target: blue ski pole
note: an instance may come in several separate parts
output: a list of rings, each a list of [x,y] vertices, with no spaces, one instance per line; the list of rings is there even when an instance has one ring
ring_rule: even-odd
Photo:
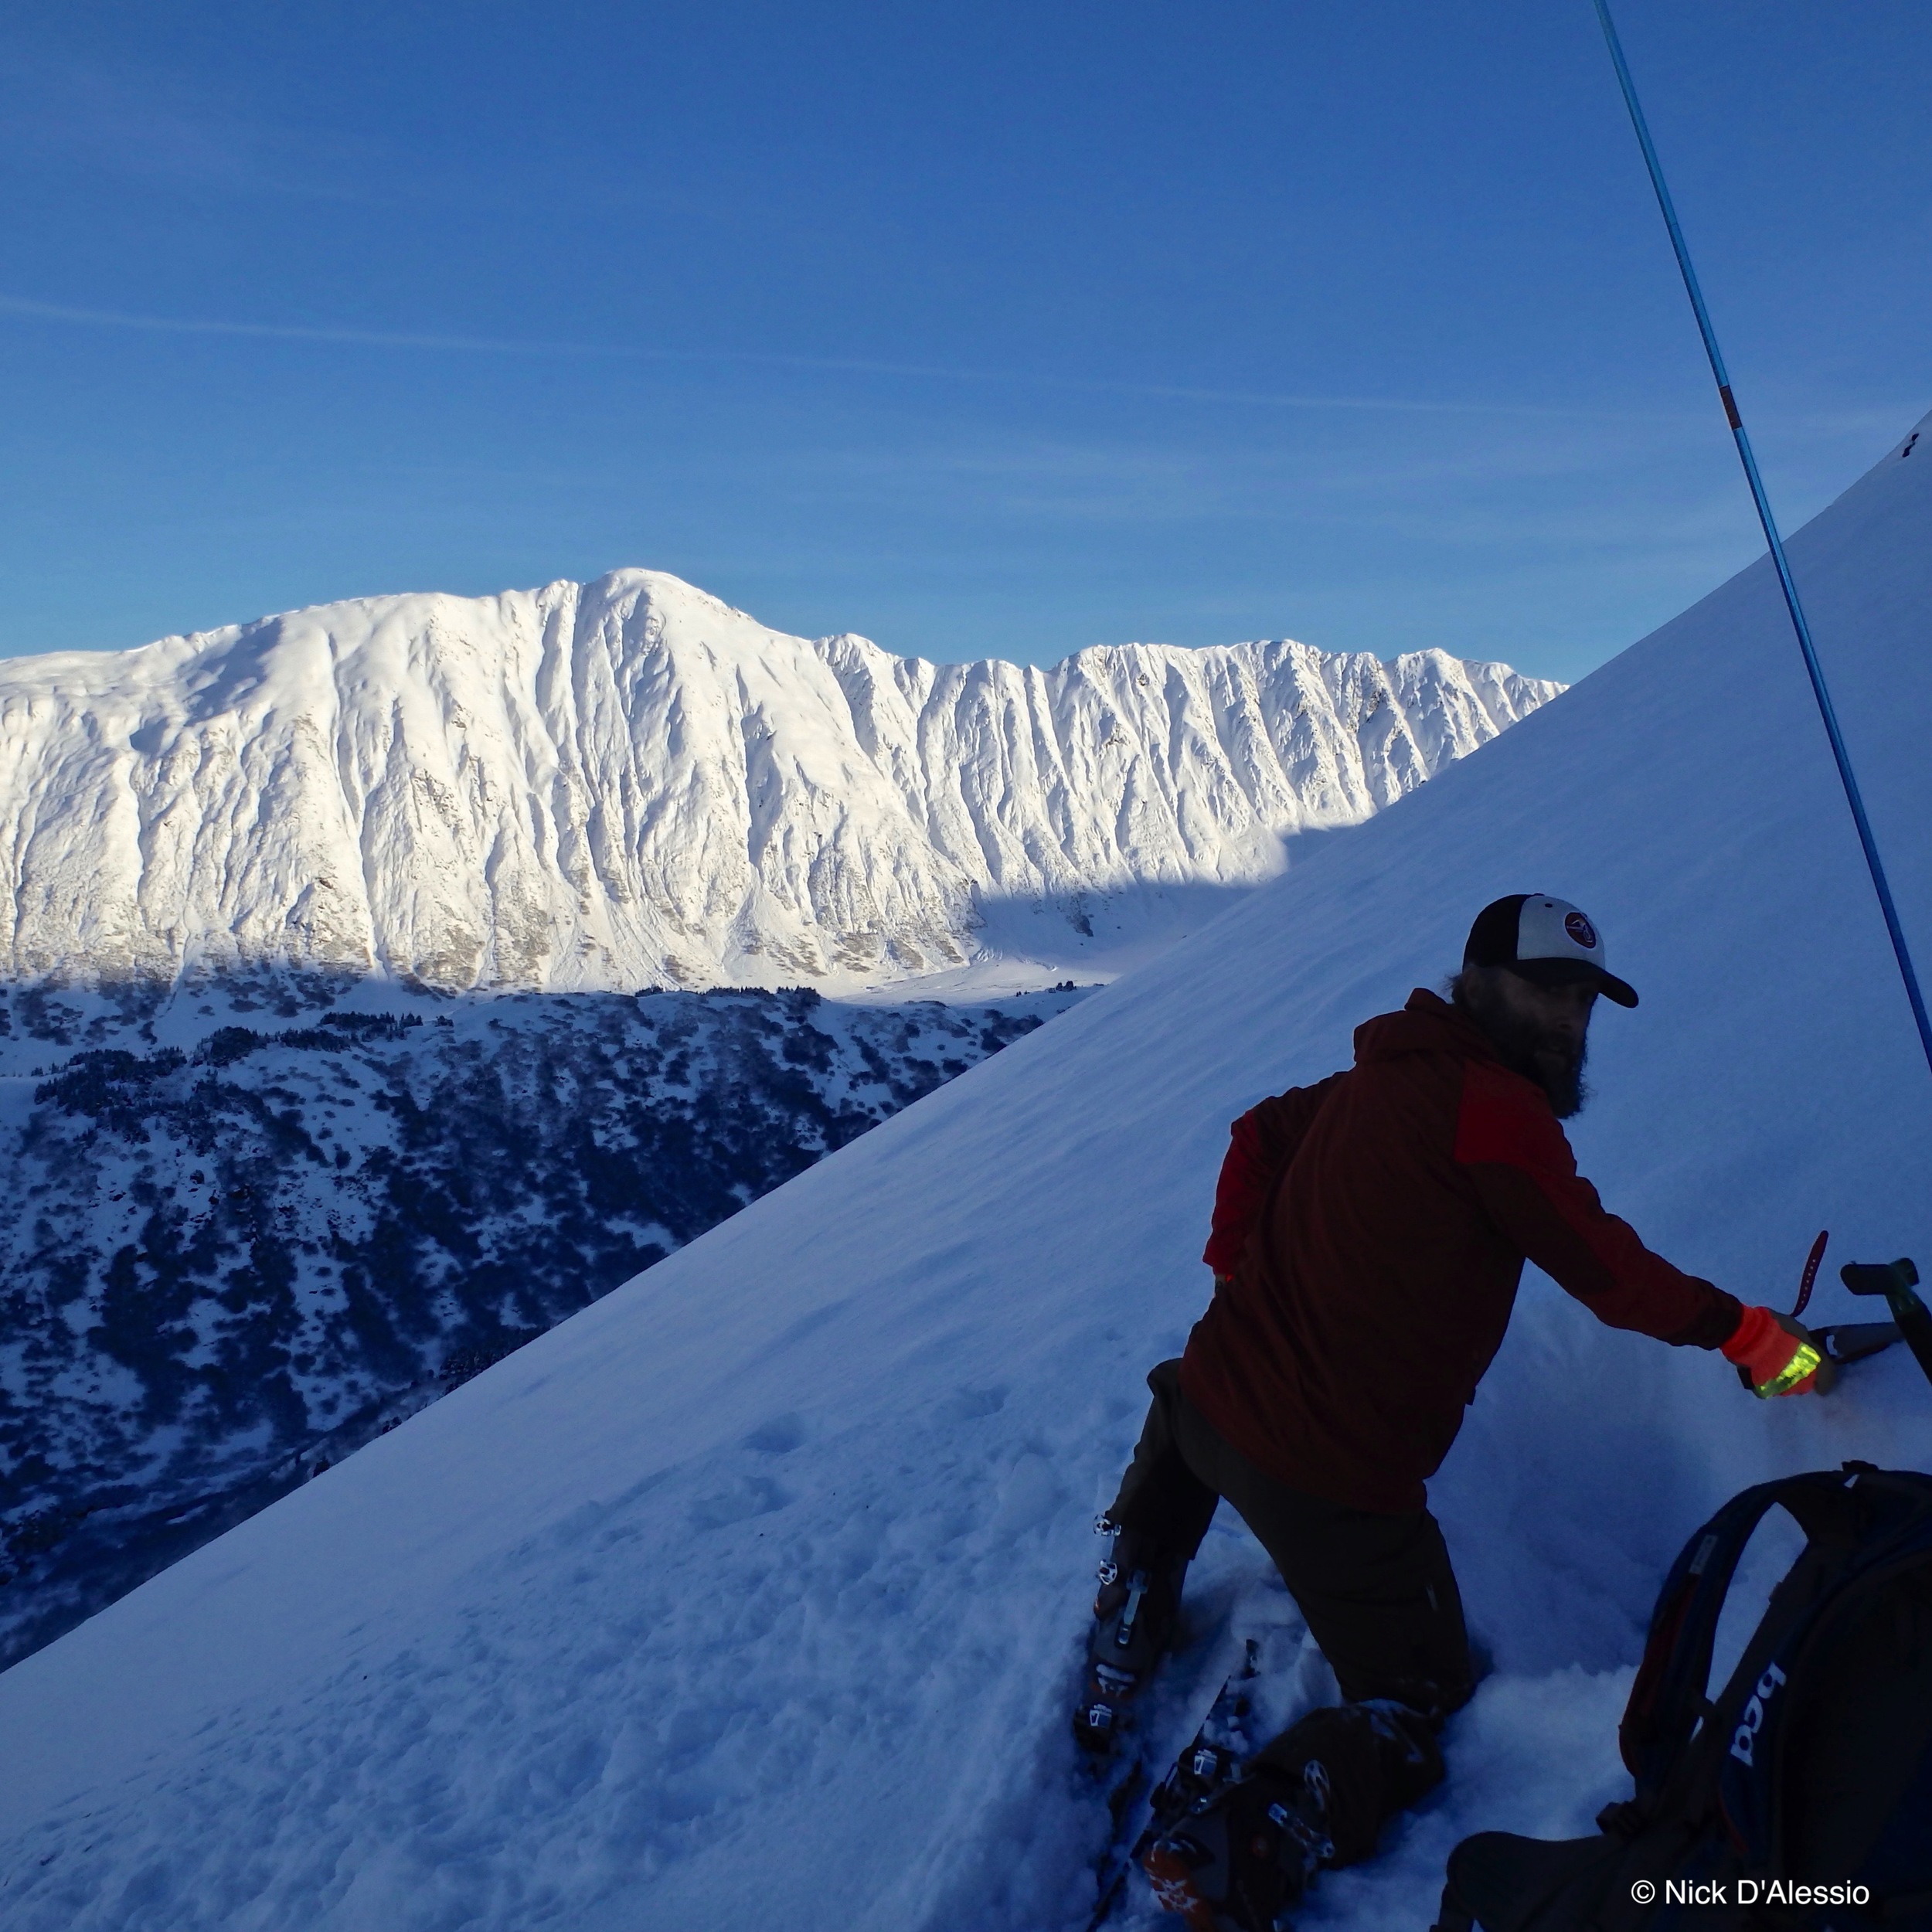
[[[1932,1066],[1932,1026],[1861,794],[1816,653],[1808,625],[1750,441],[1740,416],[1687,247],[1606,1],[1594,0],[1615,70],[1672,243],[1726,417],[1765,536],[1881,909],[1929,1068]]]

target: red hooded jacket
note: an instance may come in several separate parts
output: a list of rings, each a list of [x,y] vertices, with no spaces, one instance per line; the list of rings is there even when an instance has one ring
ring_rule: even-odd
[[[1355,1068],[1262,1103],[1234,1124],[1206,1257],[1219,1277],[1212,1305],[1190,1335],[1181,1371],[1182,1390],[1227,1441],[1282,1485],[1351,1506],[1386,1512],[1417,1509],[1507,1329],[1525,1258],[1531,1259],[1606,1323],[1681,1345],[1718,1348],[1738,1326],[1740,1304],[1709,1282],[1685,1274],[1645,1248],[1630,1226],[1604,1210],[1539,1086],[1508,1069],[1475,1024],[1432,993],[1417,990],[1403,1012],[1374,1019],[1356,1030]]]

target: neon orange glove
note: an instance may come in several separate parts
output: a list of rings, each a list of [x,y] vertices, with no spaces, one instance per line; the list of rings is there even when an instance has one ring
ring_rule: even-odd
[[[1721,1349],[1724,1356],[1744,1370],[1757,1396],[1768,1398],[1810,1392],[1815,1385],[1822,1355],[1797,1323],[1787,1321],[1767,1307],[1746,1306],[1737,1329]]]

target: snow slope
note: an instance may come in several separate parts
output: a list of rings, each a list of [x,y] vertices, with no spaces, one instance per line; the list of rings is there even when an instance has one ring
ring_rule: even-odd
[[[1584,1168],[1660,1249],[1750,1297],[1786,1305],[1811,1235],[1829,1224],[1837,1259],[1927,1253],[1932,1095],[1770,573],[1754,567],[1471,760],[1236,905],[1214,925],[840,1151],[381,1440],[0,1678],[0,1911],[21,1929],[641,1928],[1031,1932],[1083,1923],[1097,1807],[1078,1798],[1064,1722],[1096,1550],[1087,1529],[1138,1430],[1145,1368],[1179,1345],[1208,1288],[1196,1257],[1227,1120],[1260,1095],[1345,1061],[1352,1026],[1451,968],[1474,908],[1505,889],[1556,889],[1589,908],[1644,1005],[1600,1017],[1595,1104],[1575,1125]],[[1497,1671],[1448,1735],[1453,1783],[1366,1869],[1325,1879],[1308,1926],[1426,1924],[1448,1844],[1478,1826],[1573,1831],[1619,1789],[1612,1732],[1643,1618],[1667,1559],[1707,1509],[1748,1479],[1852,1456],[1923,1464],[1932,1445],[1932,1392],[1899,1352],[1866,1366],[1829,1402],[1753,1403],[1719,1359],[1612,1332],[1536,1277],[1434,1495]],[[1909,923],[1932,948],[1932,776],[1922,753],[1932,717],[1932,461],[1893,453],[1791,546]],[[1240,1599],[1294,1636],[1255,1548],[1229,1522],[1210,1536],[1192,1596],[1209,1628]],[[1320,1687],[1307,1658],[1279,1678],[1287,1702]]]
[[[1554,696],[1561,686],[1429,651],[1381,663],[1283,641],[1198,651],[1141,645],[1085,651],[1049,671],[994,662],[944,666],[896,657],[854,635],[809,641],[771,631],[672,576],[630,570],[485,599],[397,596],[324,606],[115,654],[64,654],[0,663],[0,971],[8,978],[161,977],[259,961],[383,972],[435,986],[631,991],[646,985],[815,985],[828,992],[961,969],[985,953],[1034,963],[988,991],[1093,974],[1097,954],[1188,930],[1221,894],[1281,870],[1285,836],[1359,821]]]

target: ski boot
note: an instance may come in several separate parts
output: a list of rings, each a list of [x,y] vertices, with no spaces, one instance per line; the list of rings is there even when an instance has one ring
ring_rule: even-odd
[[[1329,1780],[1320,1760],[1309,1760],[1296,1776],[1263,1767],[1245,1773],[1237,1758],[1210,1747],[1198,1749],[1178,1767],[1157,1801],[1157,1822],[1141,1861],[1159,1906],[1183,1920],[1191,1932],[1284,1932],[1287,1916],[1335,1849],[1328,1829]]]
[[[1097,1570],[1101,1587],[1097,1597],[1080,1704],[1074,1716],[1073,1732],[1082,1748],[1099,1760],[1111,1753],[1117,1740],[1132,1724],[1132,1706],[1172,1641],[1187,1560],[1163,1550],[1142,1534],[1119,1527],[1104,1515],[1096,1520],[1096,1532],[1113,1536],[1110,1554]]]

